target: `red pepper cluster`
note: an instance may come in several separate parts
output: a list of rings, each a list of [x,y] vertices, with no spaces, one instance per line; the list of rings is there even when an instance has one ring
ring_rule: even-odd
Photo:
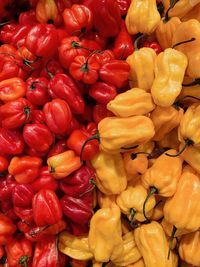
[[[93,214],[94,200],[95,175],[91,167],[86,164],[82,165],[80,161],[81,148],[86,140],[96,132],[98,122],[105,117],[113,115],[106,108],[106,104],[119,93],[127,89],[129,72],[129,66],[125,60],[134,50],[134,36],[130,36],[127,30],[123,19],[130,4],[131,0],[18,0],[1,0],[0,6],[0,157],[0,266],[10,266],[57,267],[68,266],[66,256],[57,252],[57,234],[66,229],[75,235],[80,235],[88,232],[88,224]],[[99,151],[98,142],[94,140],[86,144],[83,152],[82,159],[87,162]],[[28,7],[27,12],[22,9]]]

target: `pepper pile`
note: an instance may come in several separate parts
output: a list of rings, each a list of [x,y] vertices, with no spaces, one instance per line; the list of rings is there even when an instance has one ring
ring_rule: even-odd
[[[40,267],[90,267],[156,267],[185,267],[200,266],[200,255],[198,251],[200,244],[200,107],[200,0],[131,0],[3,0],[0,4],[0,207],[0,266],[9,267],[27,266]]]

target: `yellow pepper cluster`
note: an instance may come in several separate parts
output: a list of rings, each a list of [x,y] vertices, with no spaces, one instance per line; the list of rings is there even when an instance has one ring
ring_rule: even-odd
[[[125,21],[128,32],[132,35],[140,33],[156,38],[163,51],[157,55],[153,49],[148,47],[139,48],[132,53],[126,60],[130,66],[130,89],[119,94],[107,104],[107,109],[115,115],[104,119],[98,123],[98,131],[100,146],[100,152],[88,163],[96,172],[96,211],[90,221],[89,234],[82,236],[74,236],[65,231],[60,234],[58,245],[59,250],[70,257],[80,261],[91,261],[93,267],[179,267],[185,267],[200,266],[200,117],[200,64],[200,0],[182,0],[176,1],[160,0],[165,8],[163,19],[157,9],[156,0],[132,0]]]

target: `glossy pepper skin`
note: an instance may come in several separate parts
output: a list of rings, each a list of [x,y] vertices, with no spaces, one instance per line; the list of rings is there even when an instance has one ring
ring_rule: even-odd
[[[191,10],[198,4],[198,1],[194,1],[192,2],[185,0],[181,0],[180,2],[178,1],[175,6],[171,9],[170,8],[169,15],[170,17],[174,17],[176,16],[180,18],[181,18]]]
[[[9,173],[13,175],[18,183],[23,184],[33,182],[37,177],[39,173],[39,170],[42,165],[42,159],[38,157],[27,156],[23,155],[25,156],[17,157],[13,157],[11,161],[10,162],[8,169]]]
[[[74,259],[85,261],[86,260],[92,259],[93,255],[90,250],[89,247],[88,240],[88,236],[86,235],[85,234],[79,237],[77,236],[75,236],[65,231],[60,234],[59,237],[58,249],[63,253],[68,256]]]
[[[42,226],[51,225],[56,223],[60,220],[62,219],[62,212],[60,204],[57,196],[54,191],[46,189],[41,189],[39,192],[34,195],[32,202],[33,214],[34,220],[37,226]]]
[[[144,260],[145,266],[149,267],[158,266],[176,267],[178,262],[178,258],[176,254],[172,252],[169,259],[167,258],[168,248],[168,242],[164,231],[162,227],[158,222],[154,221],[150,223],[142,225],[134,231],[134,235],[137,246]]]
[[[188,76],[194,79],[198,79],[200,77],[200,73],[198,68],[197,65],[199,64],[200,60],[200,51],[197,47],[193,55],[192,52],[189,56],[188,66],[186,71]]]
[[[120,214],[120,210],[118,206],[113,203],[110,207],[106,208],[102,208],[97,211],[93,216],[90,222],[90,228],[88,238],[89,246],[90,250],[93,254],[96,261],[102,262],[106,262],[110,260],[114,260],[122,256],[123,252],[123,244],[121,228]],[[102,251],[102,247],[104,248]]]
[[[0,150],[2,154],[7,154],[14,155],[21,154],[24,148],[24,141],[22,136],[20,132],[12,130],[9,130],[4,128],[0,128]]]
[[[151,96],[151,94],[142,89],[138,88],[133,88],[131,89],[126,91],[126,92],[119,94],[112,100],[107,104],[107,109],[111,111],[113,113],[118,117],[128,117],[136,115],[144,115],[152,111],[155,107],[155,105]]]
[[[15,226],[10,218],[2,213],[0,213],[0,221],[1,225],[0,238],[0,245],[4,245],[8,243],[12,236],[12,235],[16,230],[16,226]]]
[[[30,207],[32,202],[32,199],[34,195],[34,191],[31,185],[29,184],[17,184],[14,188],[12,192],[12,201],[14,206],[23,207]]]
[[[138,0],[134,1],[132,1],[128,10],[125,21],[127,28],[128,32],[131,34],[143,33],[144,34],[150,34],[155,30],[158,25],[161,18],[159,13],[157,9],[156,2],[155,0],[146,0],[144,1]]]
[[[111,84],[103,82],[97,82],[92,85],[91,86],[89,90],[89,95],[93,98],[99,103],[105,105],[111,100],[115,98],[117,94],[117,90],[115,86]]]
[[[163,52],[158,55],[155,62],[155,78],[152,85],[151,89],[151,93],[154,101],[157,105],[164,107],[168,107],[173,104],[176,98],[180,93],[182,88],[182,84],[185,72],[188,62],[187,57],[182,53],[171,48],[168,48]]]

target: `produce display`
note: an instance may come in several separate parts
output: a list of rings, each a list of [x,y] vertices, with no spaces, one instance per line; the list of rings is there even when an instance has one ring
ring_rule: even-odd
[[[0,267],[190,267],[200,267],[200,0],[17,0],[0,0]]]

